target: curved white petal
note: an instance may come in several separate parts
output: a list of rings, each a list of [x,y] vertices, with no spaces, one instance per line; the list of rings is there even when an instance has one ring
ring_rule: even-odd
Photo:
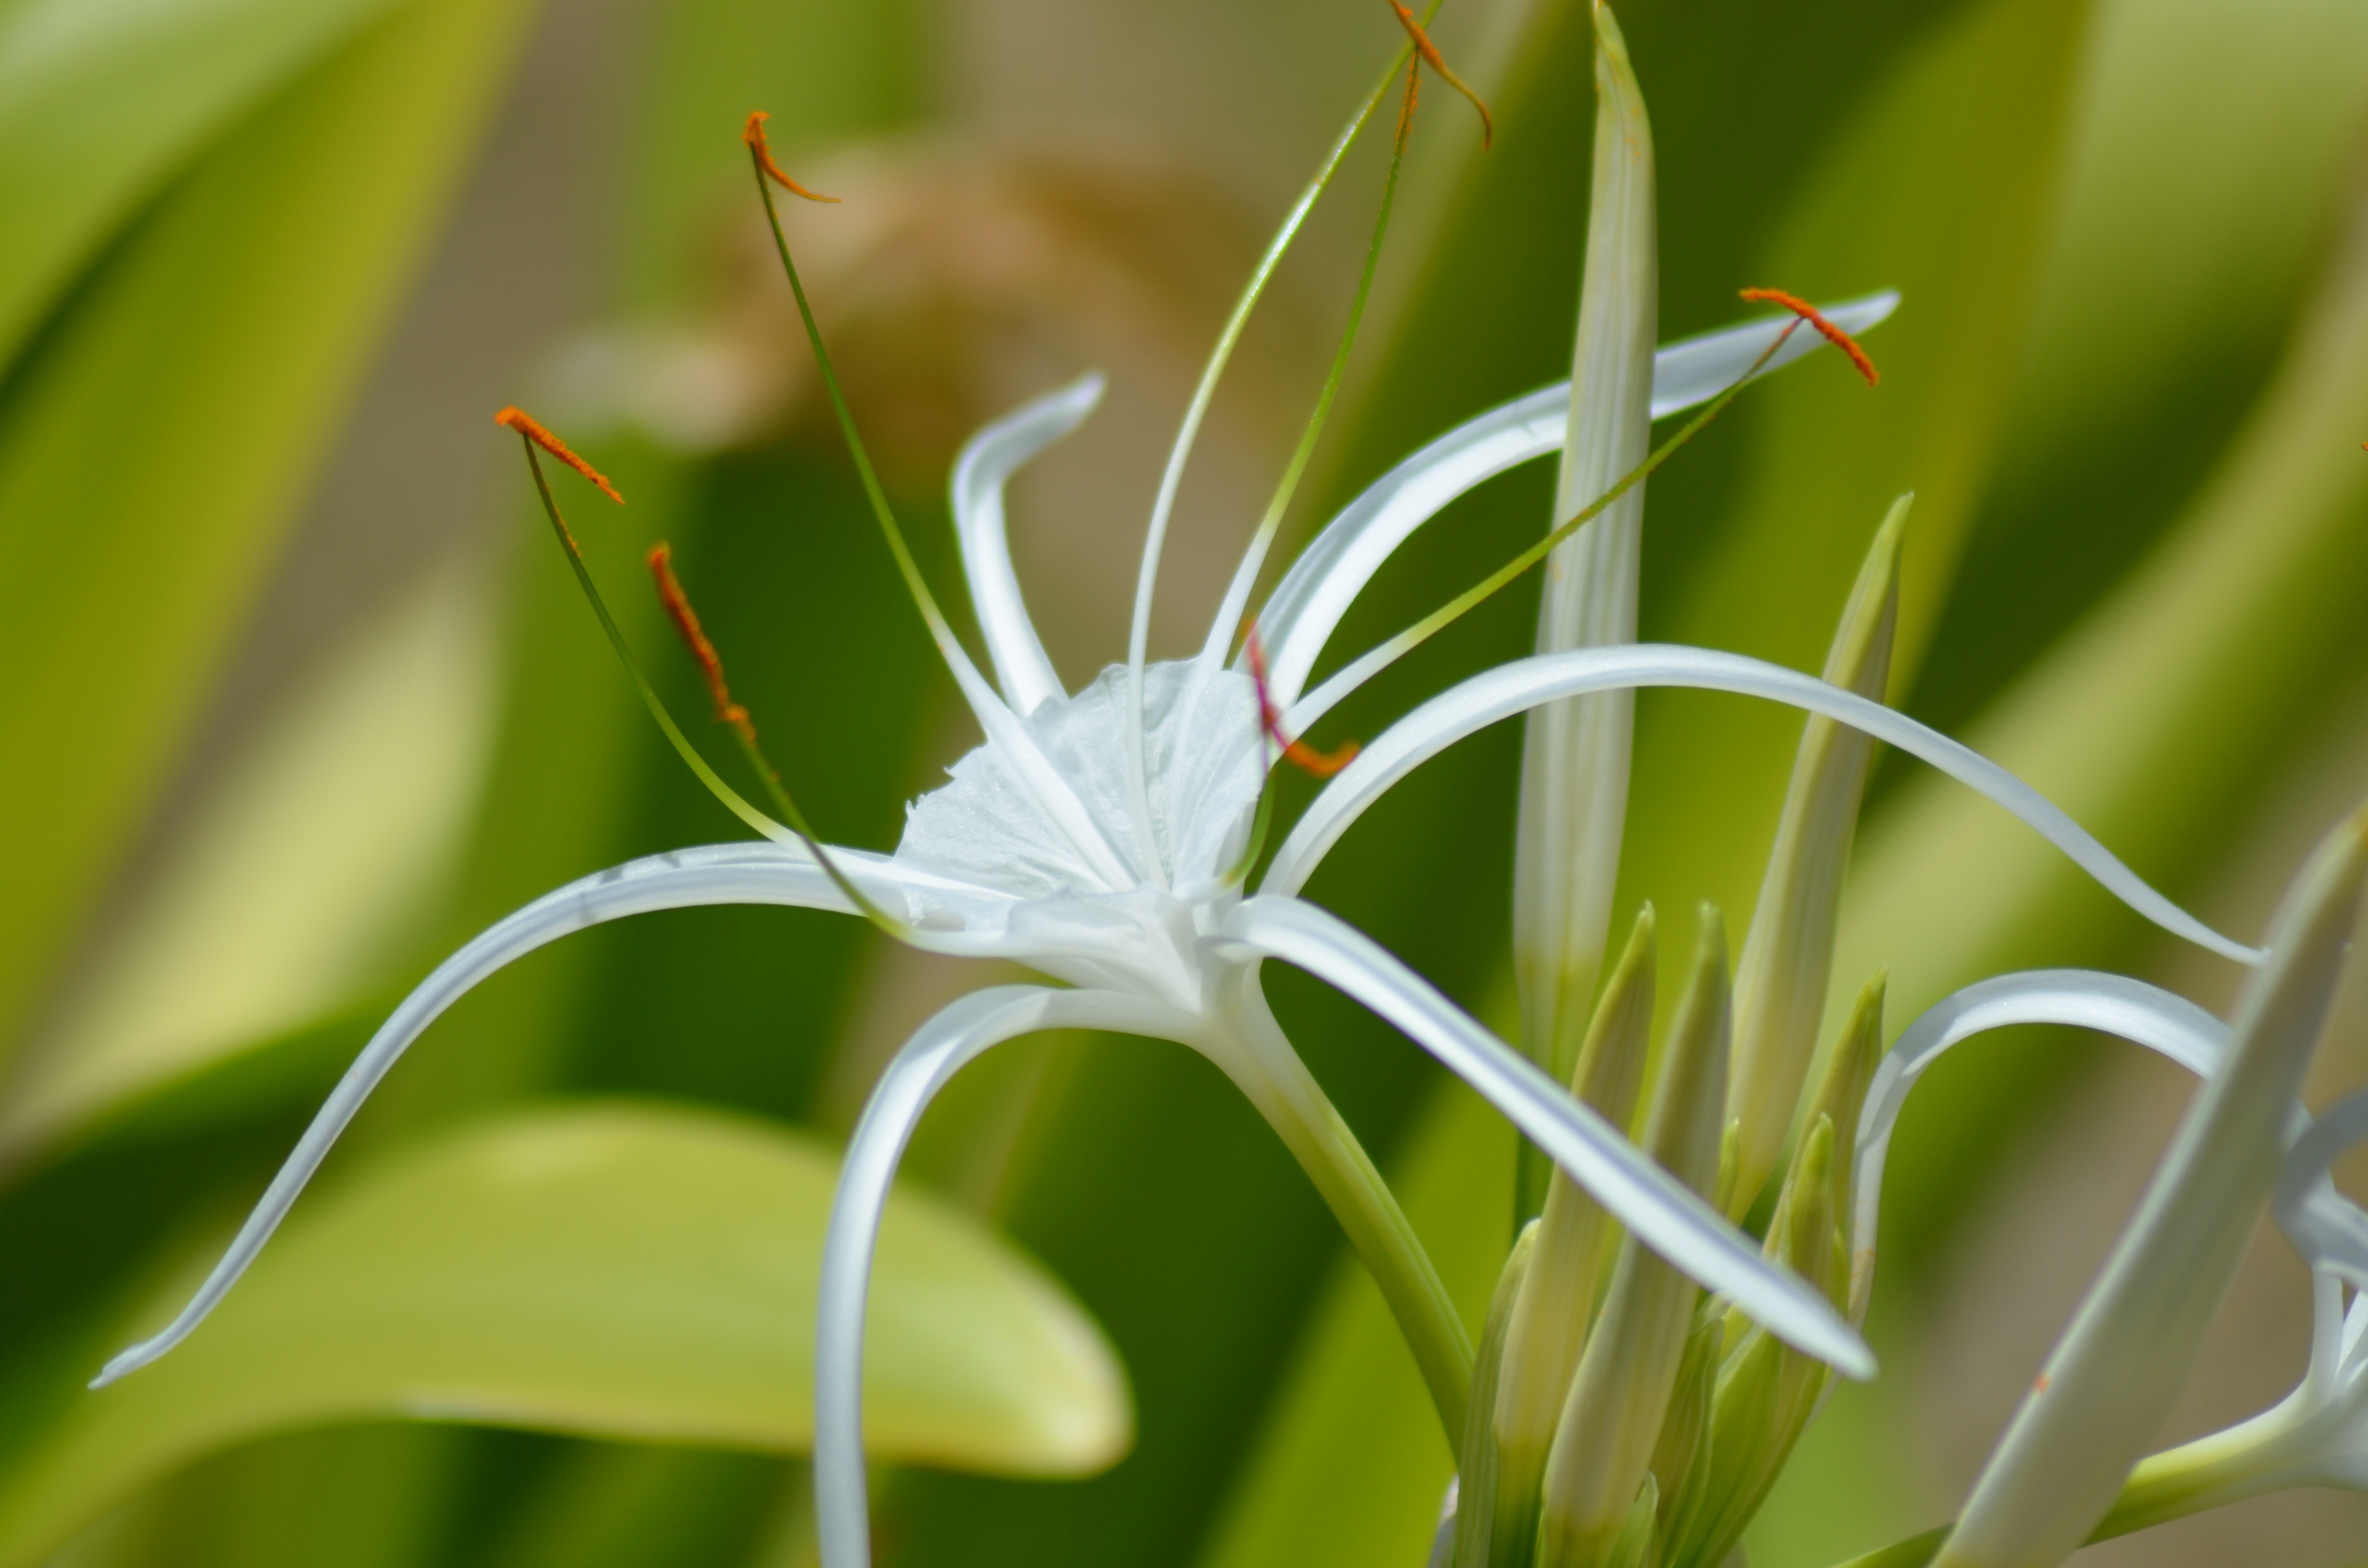
[[[1442,436],[1384,474],[1336,516],[1299,556],[1258,613],[1258,624],[1269,660],[1271,686],[1278,706],[1289,707],[1301,696],[1313,666],[1349,607],[1385,560],[1416,530],[1452,501],[1497,472],[1559,450],[1568,431],[1570,382],[1563,381],[1504,403]],[[1795,319],[1788,315],[1722,330],[1663,347],[1655,355],[1651,417],[1656,420],[1706,402],[1733,384]],[[1846,330],[1861,334],[1885,320],[1900,302],[1897,292],[1887,291],[1827,308],[1827,314]],[[1784,343],[1760,373],[1782,367],[1822,346],[1824,339],[1804,327]],[[1229,644],[1236,628],[1224,624],[1212,629],[1211,640]]]
[[[1375,943],[1335,916],[1301,900],[1260,895],[1234,908],[1217,930],[1216,940],[1286,960],[1327,981],[1406,1033],[1497,1108],[1647,1245],[1706,1287],[1727,1295],[1783,1340],[1855,1377],[1871,1376],[1874,1362],[1863,1344],[1815,1288],[1765,1258],[1753,1242],[1606,1122]]]
[[[1043,1028],[1078,1028],[1163,1036],[1191,1025],[1190,1017],[1156,1004],[1111,993],[1004,985],[973,993],[946,1006],[914,1033],[880,1078],[847,1148],[824,1247],[815,1332],[814,1494],[822,1560],[827,1568],[866,1568],[870,1562],[869,1507],[861,1420],[861,1381],[864,1316],[872,1259],[889,1191],[904,1152],[925,1109],[955,1074],[993,1046]]]
[[[2146,883],[2060,809],[2001,767],[1901,713],[1806,675],[1742,655],[1679,645],[1637,644],[1533,656],[1490,669],[1427,702],[1378,737],[1313,801],[1276,856],[1261,887],[1268,892],[1295,892],[1346,829],[1370,804],[1421,763],[1473,732],[1542,703],[1585,693],[1634,687],[1693,687],[1759,697],[1826,715],[1909,753],[1975,789],[2027,824],[2136,912],[2174,934],[2242,963],[2259,964],[2263,954],[2214,932]]]
[[[1959,990],[1928,1008],[1899,1036],[1873,1079],[1856,1132],[1853,1173],[1856,1201],[1852,1233],[1850,1301],[1853,1321],[1861,1321],[1866,1309],[1877,1237],[1881,1190],[1888,1146],[1909,1093],[1930,1065],[1951,1047],[1981,1032],[2015,1025],[2045,1023],[2082,1027],[2146,1046],[2203,1078],[2210,1076],[2225,1051],[2230,1029],[2226,1023],[2193,1003],[2167,991],[2124,976],[2081,970],[2048,970],[1996,976]]]
[[[975,432],[961,451],[951,480],[951,503],[964,570],[979,625],[1002,693],[1014,711],[1023,719],[1046,699],[1064,691],[1034,631],[1010,558],[1006,526],[1003,487],[1012,472],[1077,427],[1097,407],[1106,385],[1098,371],[1039,398]]]
[[[362,1104],[412,1042],[452,1003],[507,963],[558,938],[607,921],[657,910],[726,903],[776,904],[856,914],[839,887],[804,853],[765,844],[732,844],[676,852],[639,859],[579,880],[541,897],[493,926],[448,958],[388,1017],[338,1083],[216,1267],[187,1306],[162,1332],[111,1358],[91,1386],[98,1388],[154,1361],[185,1339],[224,1297],[261,1250]],[[843,869],[867,886],[866,894],[894,906],[904,902],[899,876],[876,857],[839,849]]]
[[[2346,1279],[2357,1289],[2368,1292],[2368,1214],[2337,1192],[2328,1172],[2335,1160],[2368,1135],[2368,1089],[2349,1096],[2330,1108],[2298,1138],[2288,1153],[2272,1194],[2272,1211],[2301,1256],[2314,1269]]]

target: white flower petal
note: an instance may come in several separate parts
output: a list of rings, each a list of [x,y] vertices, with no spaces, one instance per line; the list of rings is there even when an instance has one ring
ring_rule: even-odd
[[[1494,475],[1559,450],[1568,429],[1570,385],[1566,381],[1510,401],[1460,426],[1401,462],[1349,504],[1301,553],[1259,611],[1258,625],[1269,655],[1271,685],[1278,706],[1288,708],[1302,695],[1316,661],[1347,610],[1382,564],[1410,535],[1455,498]],[[1708,401],[1733,383],[1794,319],[1789,315],[1730,328],[1662,347],[1655,356],[1651,417],[1656,420]],[[1825,309],[1843,329],[1860,334],[1881,323],[1898,306],[1899,295],[1888,291]],[[1823,346],[1824,339],[1804,329],[1793,333],[1760,372],[1764,375]]]
[[[2202,1077],[2209,1077],[2225,1052],[2229,1028],[2221,1020],[2182,996],[2122,975],[2079,970],[2047,970],[1996,976],[1959,990],[1928,1008],[1902,1032],[1874,1075],[1856,1133],[1852,1181],[1856,1195],[1852,1233],[1850,1305],[1852,1321],[1864,1321],[1878,1237],[1881,1190],[1889,1144],[1910,1091],[1931,1063],[1955,1044],[1992,1029],[2023,1024],[2058,1024],[2088,1028],[2147,1047]]]
[[[964,570],[977,618],[1003,695],[1014,711],[1024,718],[1046,699],[1064,695],[1061,683],[1034,631],[1011,560],[1006,528],[1003,486],[1013,472],[1078,426],[1098,405],[1106,383],[1096,372],[1037,399],[977,431],[963,446],[951,481],[951,503]]]
[[[804,853],[755,843],[722,845],[649,857],[586,877],[545,895],[498,922],[448,958],[388,1017],[336,1085],[224,1255],[191,1301],[165,1330],[112,1358],[91,1385],[98,1388],[154,1361],[185,1339],[225,1296],[265,1245],[352,1118],[397,1060],[437,1017],[472,987],[519,957],[564,936],[609,920],[659,910],[725,903],[777,904],[856,914],[839,887]],[[866,886],[867,894],[892,906],[903,901],[900,878],[877,857],[839,849],[843,869]]]
[[[2356,1289],[2368,1292],[2368,1213],[2336,1191],[2328,1173],[2332,1162],[2368,1135],[2368,1089],[2352,1094],[2330,1108],[2298,1138],[2288,1153],[2272,1195],[2272,1212],[2298,1252],[2314,1269],[2346,1279]]]
[[[1326,912],[1299,900],[1260,895],[1233,909],[1219,927],[1217,940],[1288,961],[1328,982],[1402,1030],[1489,1100],[1646,1244],[1689,1276],[1732,1298],[1779,1337],[1856,1377],[1871,1376],[1874,1365],[1863,1344],[1814,1288],[1760,1256],[1759,1246],[1621,1134],[1375,943]]]
[[[861,1392],[864,1317],[871,1264],[891,1185],[905,1148],[928,1105],[962,1068],[996,1045],[1046,1028],[1106,1029],[1160,1037],[1192,1025],[1190,1017],[1135,998],[1100,992],[1004,985],[976,992],[950,1004],[916,1031],[881,1076],[848,1146],[825,1243],[815,1330],[814,1501],[823,1562],[829,1568],[866,1568],[870,1562],[869,1503],[861,1422]]]
[[[2053,803],[2001,767],[1903,714],[1798,672],[1745,656],[1681,645],[1637,644],[1537,656],[1492,668],[1427,702],[1378,737],[1311,803],[1275,858],[1262,885],[1263,891],[1295,893],[1332,846],[1364,810],[1419,764],[1481,728],[1543,702],[1585,692],[1649,686],[1709,689],[1763,698],[1832,717],[1913,755],[1975,789],[2026,823],[2137,913],[2176,935],[2242,963],[2259,963],[2263,954],[2216,933],[2154,890]]]

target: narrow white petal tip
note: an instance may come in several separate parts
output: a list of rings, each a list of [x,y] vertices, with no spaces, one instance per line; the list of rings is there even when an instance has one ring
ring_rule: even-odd
[[[1827,312],[1830,317],[1851,332],[1863,332],[1884,322],[1897,310],[1903,300],[1901,292],[1896,290],[1885,290],[1834,308]]]
[[[153,1340],[131,1347],[112,1358],[85,1386],[92,1391],[100,1390],[147,1366],[164,1352],[155,1346]]]
[[[1023,414],[1050,414],[1056,410],[1066,416],[1068,428],[1073,428],[1096,409],[1107,391],[1107,377],[1099,369],[1087,371],[1071,382],[1043,395],[1028,405]]]

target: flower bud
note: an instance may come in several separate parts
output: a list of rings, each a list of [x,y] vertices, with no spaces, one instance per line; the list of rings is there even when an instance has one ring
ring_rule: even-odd
[[[1538,1558],[1543,1568],[1602,1568],[1610,1560],[1656,1447],[1692,1325],[1700,1288],[1632,1236],[1624,1240],[1602,1312],[1588,1340],[1549,1452],[1541,1507]],[[1688,989],[1677,1009],[1651,1098],[1645,1137],[1645,1150],[1679,1179],[1706,1195],[1715,1180],[1730,1023],[1725,944],[1719,913],[1707,903],[1702,910],[1702,933]]]
[[[1613,1224],[1606,1211],[1558,1168],[1553,1173],[1537,1233],[1537,1248],[1511,1316],[1505,1342],[1505,1370],[1493,1412],[1497,1460],[1492,1550],[1484,1557],[1459,1558],[1459,1562],[1522,1568],[1532,1557],[1542,1479],[1547,1454],[1586,1341]],[[1656,994],[1656,916],[1649,903],[1640,911],[1624,952],[1601,996],[1572,1080],[1573,1094],[1618,1127],[1631,1120],[1645,1066]],[[1475,1513],[1486,1494],[1474,1493]]]
[[[1737,971],[1736,1031],[1726,1114],[1737,1128],[1736,1169],[1723,1206],[1737,1219],[1752,1208],[1791,1127],[1815,1049],[1829,982],[1839,892],[1874,744],[1871,738],[1829,718],[1812,716],[1804,726],[1779,828]],[[1876,535],[1850,597],[1822,673],[1824,680],[1880,701],[1887,683],[1897,610],[1899,544],[1912,496],[1902,495],[1894,505]],[[1846,1137],[1852,1124],[1836,1120]]]
[[[1515,879],[1514,950],[1526,1052],[1559,1082],[1567,1080],[1577,1054],[1606,941],[1626,807],[1634,698],[1624,690],[1559,701],[1532,712],[1525,734]],[[1597,500],[1647,456],[1657,306],[1657,264],[1653,143],[1643,100],[1612,15],[1599,3],[1595,8],[1598,99],[1588,244],[1574,356],[1574,391],[1552,522],[1557,527]],[[1634,641],[1643,494],[1639,485],[1554,548],[1547,559],[1536,643],[1540,653]],[[1526,1214],[1543,1201],[1547,1166],[1526,1150],[1520,1200]]]

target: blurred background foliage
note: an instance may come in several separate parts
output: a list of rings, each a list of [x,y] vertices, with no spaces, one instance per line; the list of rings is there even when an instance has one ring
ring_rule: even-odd
[[[799,1295],[836,1139],[903,1033],[977,974],[802,911],[682,911],[589,932],[515,965],[443,1019],[374,1104],[275,1262],[186,1358],[99,1397],[79,1384],[220,1238],[383,1009],[451,943],[550,885],[634,854],[734,834],[645,723],[538,528],[495,407],[532,406],[615,477],[631,504],[575,520],[672,699],[698,705],[635,582],[640,550],[664,536],[811,816],[830,838],[886,848],[909,799],[969,742],[832,439],[765,256],[735,131],[760,106],[791,167],[847,203],[791,215],[821,311],[931,572],[951,582],[942,476],[966,428],[1088,366],[1112,374],[1104,411],[1018,485],[1014,544],[1052,654],[1074,684],[1119,653],[1125,585],[1167,428],[1257,244],[1399,35],[1378,2],[1248,0],[0,0],[0,1563],[775,1566],[808,1561]],[[1734,319],[1736,287],[1905,291],[1873,392],[1821,360],[1755,392],[1652,484],[1644,631],[1815,667],[1865,542],[1894,493],[1916,489],[1893,699],[2025,772],[2156,882],[2248,937],[2305,844],[2368,782],[2368,13],[2353,0],[1634,0],[1622,8],[1660,148],[1664,338]],[[1378,1301],[1288,1157],[1203,1062],[1138,1040],[1053,1037],[973,1071],[916,1144],[908,1268],[884,1274],[874,1407],[884,1562],[1217,1568],[1418,1562],[1452,1460]],[[2069,1033],[2030,1032],[1935,1072],[1896,1145],[1873,1336],[1887,1373],[1830,1408],[1750,1540],[1759,1568],[1810,1568],[1942,1517],[2037,1363],[2177,1111],[2177,1085]],[[1370,329],[1303,528],[1421,439],[1567,369],[1593,106],[1576,0],[1449,0],[1436,36],[1496,105],[1497,150],[1434,94]],[[2173,952],[1987,809],[1893,759],[1880,772],[1847,903],[1837,986],[1891,966],[1894,1022],[1977,973],[2030,963],[2119,965],[2225,1004],[2227,966]],[[1514,735],[1493,733],[1437,761],[1379,808],[1312,892],[1502,1025]],[[1276,1006],[1475,1314],[1509,1237],[1509,1139],[1401,1040],[1319,989],[1274,974]],[[1380,171],[1356,161],[1252,332],[1186,491],[1154,649],[1186,645],[1314,392]],[[1732,698],[1668,693],[1645,698],[1622,902],[1749,910],[1798,721]],[[1400,554],[1352,619],[1347,647],[1397,627],[1534,535],[1549,495],[1543,465],[1492,482]],[[2299,1269],[2265,1244],[2170,1437],[2247,1414],[2283,1391],[2303,1356]],[[2096,1551],[2096,1561],[2353,1562],[2366,1516],[2352,1499],[2272,1499]],[[1528,646],[1531,605],[1509,593],[1360,697],[1332,727],[1369,735],[1418,697]],[[2344,1028],[2317,1093],[2368,1077],[2368,1049]]]

